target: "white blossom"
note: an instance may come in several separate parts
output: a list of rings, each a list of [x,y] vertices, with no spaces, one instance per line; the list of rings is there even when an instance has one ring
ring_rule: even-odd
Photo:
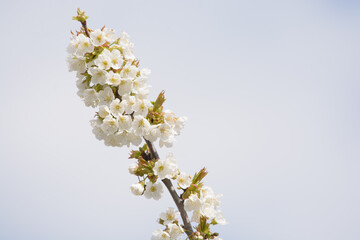
[[[119,138],[119,134],[117,133],[113,134],[110,134],[106,136],[104,140],[104,144],[107,146],[117,147],[121,147],[123,145],[120,140]]]
[[[179,226],[176,224],[171,223],[167,225],[168,229],[169,230],[167,230],[170,236],[170,239],[174,239],[174,240],[178,239],[179,236],[184,233],[184,231],[181,226]]]
[[[192,179],[190,175],[183,172],[181,172],[180,175],[177,176],[177,182],[180,187],[184,189],[188,188],[192,182]]]
[[[79,41],[77,36],[73,35],[68,45],[67,50],[67,51],[70,55],[74,55],[76,52],[79,46]]]
[[[131,116],[127,115],[119,115],[118,118],[118,126],[120,130],[130,130],[130,127],[131,129],[132,123]]]
[[[130,164],[128,169],[129,173],[134,175],[138,167],[139,166],[135,163],[131,163],[133,164]]]
[[[125,95],[122,100],[121,104],[122,104],[127,114],[131,114],[134,110],[133,111],[133,107],[136,103],[137,99],[133,96]]]
[[[119,50],[115,49],[114,48],[111,52],[110,57],[111,63],[111,67],[114,69],[120,69],[122,67],[123,63],[123,58]]]
[[[198,196],[196,194],[192,194],[186,199],[185,199],[184,203],[184,207],[186,211],[192,211],[200,209],[202,203]]]
[[[203,201],[210,204],[216,208],[220,206],[220,197],[223,195],[219,194],[215,194],[215,192],[209,187],[203,187],[200,192],[201,198]]]
[[[120,39],[119,44],[123,51],[124,58],[127,60],[131,60],[135,59],[135,57],[133,53],[133,44],[130,40],[130,38],[128,34],[124,32],[120,34]]]
[[[98,119],[94,119],[90,121],[92,127],[93,127],[92,131],[97,139],[100,140],[101,140],[105,139],[106,135],[102,129],[101,130],[102,120]]]
[[[168,233],[165,231],[159,230],[155,230],[152,235],[152,236],[151,240],[170,240],[170,236],[169,233]]]
[[[132,81],[129,79],[124,79],[120,78],[118,86],[118,94],[121,96],[128,94],[132,91]]]
[[[175,113],[170,110],[165,110],[164,113],[164,119],[165,121],[169,126],[174,125],[175,125],[176,121]]]
[[[145,138],[151,142],[154,142],[159,138],[160,134],[160,128],[159,130],[158,125],[151,125],[150,129],[147,135],[145,135]]]
[[[171,125],[165,122],[166,123],[162,123],[159,128],[160,130],[161,135],[160,136],[161,140],[163,140],[165,142],[169,140],[174,134],[173,127],[172,129]]]
[[[215,220],[218,224],[223,225],[229,224],[228,223],[224,217],[221,211],[219,209],[216,213]]]
[[[109,135],[110,134],[114,133],[118,128],[118,124],[117,120],[110,115],[108,115],[103,121],[103,123],[101,127],[104,132]]]
[[[167,139],[163,140],[164,139],[160,139],[159,144],[160,147],[164,147],[163,146],[170,148],[168,147],[172,147],[175,140],[174,135],[170,135]]]
[[[179,211],[178,211],[171,207],[170,207],[165,211],[167,212],[162,212],[160,215],[160,219],[161,219],[165,222],[162,224],[167,225],[177,219],[178,215],[179,217],[180,215]]]
[[[120,130],[119,128],[119,139],[123,146],[124,145],[125,145],[129,147],[131,143],[130,139],[131,133],[129,131],[125,130]]]
[[[106,82],[108,85],[117,86],[119,85],[121,81],[120,76],[118,73],[115,73],[111,71],[107,74],[109,74],[108,79],[107,78]]]
[[[89,89],[88,85],[86,81],[83,81],[87,78],[83,77],[81,78],[80,78],[76,81],[76,85],[78,89],[77,95],[82,98],[84,97],[84,90]]]
[[[115,97],[111,88],[110,87],[106,87],[102,90],[98,92],[100,93],[98,94],[101,106],[102,105],[110,105],[115,98]]]
[[[126,46],[128,47],[123,48],[123,54],[125,59],[128,60],[134,60],[135,58],[134,54],[133,53],[133,46],[131,45]]]
[[[119,99],[117,98],[113,100],[110,105],[110,109],[111,113],[115,116],[121,115],[124,111],[125,110],[121,104]]]
[[[110,108],[109,110],[108,106],[104,105],[101,105],[99,108],[99,109],[98,113],[101,118],[106,118],[110,113]]]
[[[93,89],[87,89],[83,91],[84,102],[86,106],[96,107],[99,101],[98,95],[96,91]]]
[[[134,110],[136,115],[141,115],[145,117],[147,116],[148,112],[148,107],[149,109],[152,105],[150,101],[146,99],[142,100],[139,100],[134,104],[133,109]]]
[[[102,84],[102,85],[106,83],[107,82],[109,77],[109,73],[108,72],[97,67],[90,67],[88,71],[88,73],[92,76],[91,79],[92,83],[96,85],[97,84]]]
[[[104,28],[103,31],[105,40],[109,42],[115,41],[116,39],[115,31],[112,29],[108,28]]]
[[[200,220],[202,213],[200,209],[196,210],[195,210],[192,215],[191,221],[196,223],[200,223]]]
[[[85,58],[81,57],[77,57],[74,55],[69,55],[68,60],[69,70],[70,72],[75,71],[82,73],[86,71],[86,65]]]
[[[148,134],[150,130],[151,126],[148,120],[142,116],[140,115],[138,115],[134,117],[133,126],[134,132],[135,130],[136,135],[140,136],[144,136]]]
[[[142,68],[140,71],[140,75],[145,78],[146,78],[151,74],[151,70],[147,68]]]
[[[202,202],[201,208],[199,209],[201,213],[201,215],[205,216],[211,219],[214,218],[215,218],[217,211],[216,212],[215,206],[210,203],[206,202]]]
[[[110,69],[111,66],[110,51],[106,49],[104,49],[102,53],[94,60],[94,63],[101,69],[106,70]]]
[[[153,170],[154,172],[161,180],[167,178],[169,179],[173,177],[176,173],[178,169],[177,165],[173,158],[169,155],[165,158],[167,159],[160,159],[156,162]]]
[[[132,144],[136,146],[139,146],[141,144],[142,140],[142,138],[136,134],[134,133],[136,132],[131,131],[133,132],[129,132],[128,137],[128,141]]]
[[[90,37],[92,40],[94,45],[96,46],[100,46],[104,44],[106,42],[105,37],[105,33],[99,29],[96,29],[96,30],[90,33]]]
[[[82,56],[86,53],[93,52],[94,50],[94,46],[90,38],[86,37],[84,34],[80,34],[77,38],[78,43],[77,45],[76,54],[80,56]]]
[[[121,72],[120,73],[121,78],[124,79],[128,79],[132,80],[135,79],[136,76],[138,71],[138,68],[130,63],[127,63],[123,68]]]
[[[128,46],[132,45],[131,40],[130,42],[130,37],[126,32],[122,32],[121,34],[120,32],[120,39],[119,44],[122,48],[126,48]]]
[[[175,133],[177,134],[175,135],[179,135],[181,130],[182,130],[184,126],[186,121],[187,121],[187,117],[179,117],[176,121],[174,128]]]
[[[133,194],[138,196],[143,194],[144,190],[144,185],[141,182],[131,185],[130,190],[131,188],[131,191]]]
[[[132,82],[132,91],[137,94],[140,90],[146,86],[146,82],[147,78],[140,76],[138,77],[136,77]]]
[[[162,184],[158,182],[156,183],[148,182],[146,185],[146,190],[145,188],[144,196],[149,199],[152,198],[156,200],[159,200],[161,197],[164,190]]]
[[[143,99],[147,98],[148,95],[150,91],[150,86],[145,84],[144,85],[143,87],[138,89],[139,90],[133,91],[137,94],[136,95],[139,99]]]
[[[204,216],[210,219],[214,219],[218,224],[223,225],[227,223],[220,210],[217,209],[220,204],[220,199],[221,195],[214,193],[210,187],[203,187],[200,191],[200,199],[197,194],[191,194],[184,202],[184,207],[186,211],[194,211],[191,219],[192,222],[200,223],[200,216]]]

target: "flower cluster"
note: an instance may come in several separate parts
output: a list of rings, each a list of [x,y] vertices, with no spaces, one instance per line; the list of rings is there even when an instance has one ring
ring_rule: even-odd
[[[185,207],[186,211],[194,211],[192,217],[191,221],[198,224],[197,228],[192,237],[192,239],[199,239],[197,240],[205,239],[222,240],[218,237],[218,233],[212,233],[210,230],[210,224],[214,225],[218,224],[223,225],[227,223],[221,212],[217,208],[220,203],[219,199],[220,195],[215,194],[212,189],[208,187],[203,187],[200,192],[200,197],[195,194],[190,195],[189,199],[185,199]],[[154,231],[151,240],[179,240],[184,231],[177,218],[180,215],[178,211],[172,208],[168,208],[166,212],[160,214],[160,218],[158,220],[159,223],[165,226],[164,230],[159,229]]]
[[[159,217],[158,222],[166,227],[164,231],[159,229],[154,231],[151,239],[153,240],[168,239],[179,239],[179,238],[184,232],[184,230],[179,223],[178,219],[177,218],[180,214],[178,211],[173,208],[170,207],[164,212],[160,214],[160,219]]]
[[[191,221],[193,222],[200,223],[201,216],[204,216],[211,220],[211,222],[216,223],[221,225],[225,225],[227,223],[221,212],[218,208],[220,205],[220,199],[221,195],[214,193],[210,187],[204,187],[200,189],[199,194],[191,194],[184,202],[185,210],[191,212],[189,211],[193,211],[193,213]]]
[[[130,40],[129,35],[123,32],[117,37],[114,30],[106,27],[94,30],[88,29],[73,34],[72,38],[68,47],[69,57],[68,55],[69,71],[77,71],[77,79],[78,94],[83,100],[85,105],[99,109],[91,122],[96,139],[103,140],[106,145],[119,147],[132,144],[136,146],[140,145],[143,138],[153,142],[159,139],[160,146],[171,147],[175,139],[174,136],[179,134],[185,123],[186,117],[176,117],[172,111],[168,110],[163,111],[162,105],[165,100],[163,91],[155,102],[150,102],[147,98],[149,91],[147,80],[151,70],[145,68],[139,69],[139,60],[135,59],[133,52],[134,45]]]
[[[135,57],[133,53],[134,44],[131,42],[128,34],[122,32],[118,37],[113,29],[103,27],[95,30],[89,29],[86,22],[87,16],[78,9],[78,15],[73,18],[81,23],[83,29],[73,34],[68,48],[68,55],[69,70],[77,73],[78,96],[82,98],[86,106],[96,108],[96,116],[91,122],[95,136],[109,146],[139,146],[144,138],[146,143],[137,150],[131,151],[130,158],[138,161],[130,165],[129,172],[138,177],[138,182],[130,186],[131,192],[135,195],[157,200],[161,198],[164,191],[161,180],[170,192],[177,206],[178,210],[171,208],[160,214],[158,222],[166,228],[153,231],[152,240],[179,240],[185,233],[190,240],[200,240],[204,239],[221,240],[216,233],[210,232],[210,225],[227,224],[219,208],[221,195],[214,193],[212,189],[203,185],[202,180],[208,174],[204,167],[192,177],[188,174],[180,171],[173,154],[169,153],[164,159],[159,157],[152,144],[159,139],[159,146],[172,147],[176,135],[180,134],[187,117],[176,117],[172,111],[162,109],[165,101],[164,90],[160,93],[155,101],[149,101],[147,98],[150,86],[146,83],[151,70],[144,68],[139,68],[139,61]],[[177,181],[177,190],[181,191],[180,196],[172,185],[171,180]],[[178,218],[180,214],[184,224],[180,224]],[[192,212],[191,221],[188,218],[188,213]],[[192,227],[190,222],[198,225]]]
[[[163,192],[163,187],[161,183],[157,181],[158,179],[162,180],[166,178],[171,179],[176,179],[179,174],[178,166],[175,159],[170,152],[165,159],[153,159],[153,160],[146,158],[145,150],[146,152],[147,148],[146,144],[141,148],[139,148],[139,151],[132,151],[130,158],[134,158],[138,159],[137,165],[135,162],[129,166],[129,173],[137,176],[143,179],[137,183],[133,184],[130,188],[132,193],[136,195],[143,195],[148,199],[152,198],[158,201],[161,197]]]
[[[139,178],[139,182],[131,185],[130,190],[136,195],[143,195],[147,198],[152,198],[158,201],[161,197],[163,192],[163,188],[159,181],[165,179],[172,179],[177,181],[178,189],[182,191],[181,195],[184,202],[184,207],[187,212],[192,212],[191,222],[198,224],[193,239],[220,239],[217,234],[210,231],[210,225],[214,225],[218,224],[223,225],[227,223],[220,210],[218,209],[220,205],[220,194],[216,194],[211,188],[203,185],[202,180],[207,174],[206,170],[202,169],[192,177],[188,174],[179,170],[175,159],[172,153],[168,153],[165,159],[151,159],[147,144],[135,151],[131,151],[130,158],[137,159],[137,163],[134,163],[129,166],[129,172]],[[152,240],[173,239],[177,239],[184,232],[176,217],[180,214],[171,207],[165,212],[160,215],[159,223],[165,226],[165,230],[157,230],[153,233]]]

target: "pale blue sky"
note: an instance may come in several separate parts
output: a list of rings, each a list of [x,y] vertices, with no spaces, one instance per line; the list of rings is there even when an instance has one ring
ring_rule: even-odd
[[[106,147],[93,136],[89,122],[94,114],[93,110],[85,107],[76,95],[75,76],[67,71],[66,50],[71,30],[79,29],[79,24],[71,20],[78,6],[89,14],[89,26],[95,28],[105,26],[129,33],[135,45],[135,55],[141,60],[140,64],[153,70],[149,80],[152,99],[164,88],[167,98],[166,106],[178,114],[189,116],[189,121],[172,149],[182,170],[192,173],[205,165],[210,173],[204,182],[222,195],[222,211],[230,224],[216,228],[225,240],[358,240],[360,219],[360,112],[359,108],[360,68],[360,4],[356,1],[163,1],[30,1],[0,1],[1,47],[0,70],[0,108],[2,112],[0,120],[0,240],[78,240],[150,239],[152,231],[160,227],[156,222],[160,211],[174,205],[168,195],[159,201],[136,197],[130,193],[129,186],[137,180],[128,174],[127,168],[131,161],[127,159],[129,150]],[[168,150],[161,148],[160,152],[163,157]]]

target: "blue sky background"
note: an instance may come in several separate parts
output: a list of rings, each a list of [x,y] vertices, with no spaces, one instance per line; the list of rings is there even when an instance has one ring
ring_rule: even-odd
[[[127,158],[129,150],[106,147],[93,136],[89,122],[94,114],[93,110],[85,107],[76,95],[75,76],[66,69],[66,50],[71,30],[79,29],[79,24],[71,20],[78,6],[84,9],[90,17],[88,23],[91,28],[106,26],[129,33],[135,45],[135,55],[141,60],[140,64],[153,70],[148,82],[152,85],[150,98],[154,99],[161,90],[165,88],[167,98],[166,107],[181,115],[189,116],[189,121],[172,149],[182,170],[191,173],[205,166],[210,173],[204,182],[223,195],[221,208],[230,224],[216,228],[224,239],[255,240],[358,240],[360,219],[360,112],[359,108],[360,68],[360,3],[355,1],[162,1],[0,1],[1,48],[0,69],[0,240],[150,239],[152,231],[160,227],[156,222],[159,213],[174,204],[167,194],[159,201],[149,200],[131,195],[128,187],[137,180],[126,169],[131,162]],[[160,149],[160,153],[163,157],[169,149]]]

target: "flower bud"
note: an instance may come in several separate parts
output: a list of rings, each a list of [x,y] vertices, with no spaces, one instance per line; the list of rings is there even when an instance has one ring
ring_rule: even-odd
[[[156,111],[161,108],[163,103],[164,103],[166,99],[165,98],[165,91],[161,91],[161,92],[158,96],[155,102],[154,101],[154,106],[153,111]]]
[[[203,169],[201,169],[198,173],[197,172],[193,178],[193,181],[191,181],[195,184],[201,183],[200,182],[208,173],[204,167]]]
[[[128,169],[130,174],[136,175],[135,174],[138,167],[138,165],[134,163],[132,163],[129,167]]]
[[[78,7],[77,12],[78,15],[74,17],[73,16],[73,20],[76,20],[80,22],[85,22],[88,17],[88,16],[85,15],[85,11],[81,11]]]
[[[132,193],[137,196],[142,195],[144,191],[144,182],[140,182],[132,185],[131,186],[130,188]]]

